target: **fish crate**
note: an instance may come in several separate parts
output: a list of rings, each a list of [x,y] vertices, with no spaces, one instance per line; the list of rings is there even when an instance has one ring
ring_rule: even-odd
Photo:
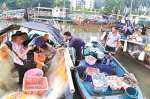
[[[93,68],[87,67],[85,72],[86,72],[87,75],[98,74],[100,73],[100,70],[97,68]]]
[[[122,87],[122,83],[118,77],[116,76],[107,76],[107,80],[109,87],[110,85],[111,90],[120,90]]]
[[[108,86],[108,84],[104,73],[100,73],[97,75],[98,74],[93,74],[92,77],[92,82],[93,88],[95,93],[104,92],[107,90]]]
[[[90,65],[94,65],[96,62],[98,60],[94,57],[90,55],[89,56],[85,56],[85,61]]]
[[[48,90],[48,86],[47,77],[24,77],[23,82],[23,88],[22,89],[25,94],[43,94]]]

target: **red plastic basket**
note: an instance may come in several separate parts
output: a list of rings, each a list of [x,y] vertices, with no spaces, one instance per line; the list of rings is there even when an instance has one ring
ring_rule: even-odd
[[[86,70],[86,74],[90,75],[95,74],[99,74],[100,72],[101,71],[97,68],[93,68],[87,67]]]
[[[48,86],[47,77],[24,77],[23,82],[23,88],[22,89],[25,94],[43,94],[48,90]]]
[[[90,65],[94,65],[96,62],[98,60],[94,57],[90,55],[89,56],[85,56],[85,61]]]

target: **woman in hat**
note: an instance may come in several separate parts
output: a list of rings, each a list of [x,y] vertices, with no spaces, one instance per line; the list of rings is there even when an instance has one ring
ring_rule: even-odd
[[[27,69],[24,65],[22,60],[23,60],[27,59],[27,55],[25,55],[29,52],[28,51],[33,49],[32,45],[31,47],[30,45],[26,50],[22,43],[26,40],[28,36],[27,33],[21,32],[22,31],[17,31],[15,35],[14,33],[12,36],[12,48],[14,52],[13,51],[14,59],[14,64],[16,67],[18,71],[19,77],[19,85],[21,86],[23,82],[23,78],[25,73],[27,70]]]

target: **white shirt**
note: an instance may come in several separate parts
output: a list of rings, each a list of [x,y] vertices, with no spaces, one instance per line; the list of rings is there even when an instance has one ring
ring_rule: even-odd
[[[120,34],[118,33],[114,34],[111,32],[110,32],[107,38],[108,39],[107,44],[108,46],[112,47],[116,47],[117,46],[117,42],[120,41]]]

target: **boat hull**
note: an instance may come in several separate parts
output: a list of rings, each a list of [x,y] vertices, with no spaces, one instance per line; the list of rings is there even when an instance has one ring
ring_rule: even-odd
[[[128,57],[129,58],[140,64],[150,70],[150,62],[148,60],[146,60],[146,57],[144,57],[145,58],[142,62],[141,60],[138,60],[138,58],[137,57],[133,57],[133,56],[132,57],[130,53],[132,53],[133,51],[137,50],[137,48],[140,48],[140,49],[138,49],[138,50],[143,51],[145,49],[143,48],[144,44],[141,43],[136,43],[136,42],[129,41],[127,42],[128,45],[127,45],[127,49],[129,49],[130,48],[131,49],[131,52],[129,52],[129,50],[126,51],[125,53],[123,50],[121,50],[121,49],[117,52]],[[121,40],[121,44],[124,45],[124,40]],[[132,49],[131,49],[132,48]],[[142,48],[142,49],[141,49]]]
[[[97,28],[102,27],[107,28],[111,28],[116,22],[102,23],[100,24],[88,21],[86,22],[73,19],[72,22],[75,24],[82,26],[95,27],[99,27]]]
[[[88,92],[90,91],[86,88],[83,80],[81,80],[81,76],[80,72],[81,73],[80,71],[84,70],[88,67],[95,68],[99,68],[101,72],[102,67],[103,68],[108,68],[112,69],[115,68],[118,75],[118,77],[122,77],[125,73],[129,73],[128,72],[116,59],[113,60],[114,64],[113,66],[109,66],[105,64],[102,64],[102,61],[91,66],[86,63],[84,59],[82,61],[81,59],[79,66],[76,68],[74,73],[76,82],[79,90],[81,94],[84,99],[124,99],[125,97],[125,91],[123,88],[123,92],[121,92],[117,94],[112,94],[106,95],[108,94],[103,95],[105,94],[101,95],[96,95],[96,97],[94,93],[94,95],[90,95],[92,94]],[[137,85],[135,89],[139,92],[138,97],[138,99],[143,99],[143,96],[140,89],[138,85]],[[99,49],[103,51],[104,51],[104,49],[100,43],[98,43],[98,46],[101,46],[99,47],[103,49]]]

